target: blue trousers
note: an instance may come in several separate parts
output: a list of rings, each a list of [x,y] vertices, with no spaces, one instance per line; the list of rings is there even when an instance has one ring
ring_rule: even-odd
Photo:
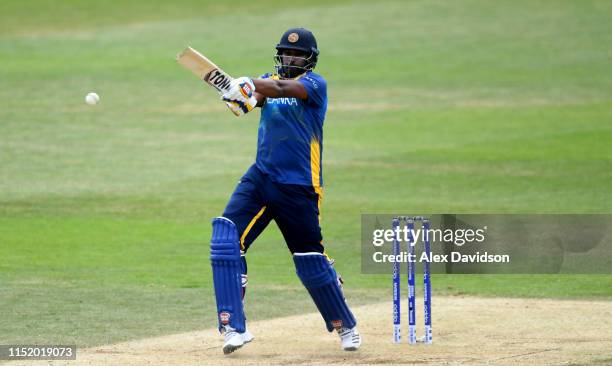
[[[237,227],[242,252],[246,252],[252,243],[273,219],[276,223],[282,234],[291,253],[317,252],[323,254],[322,236],[319,224],[319,207],[322,197],[313,187],[309,186],[276,183],[253,164],[240,180],[225,209],[223,216],[233,221]]]

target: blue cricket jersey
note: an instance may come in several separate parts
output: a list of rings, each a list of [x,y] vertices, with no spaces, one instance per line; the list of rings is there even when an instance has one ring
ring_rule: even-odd
[[[270,179],[278,183],[304,185],[318,187],[323,186],[322,171],[323,126],[327,105],[327,87],[325,79],[316,73],[310,71],[296,79],[303,84],[309,97],[304,100],[296,98],[267,98],[262,108],[258,133],[258,146],[256,160],[256,166],[270,177]],[[276,75],[265,74],[261,78],[276,78]]]

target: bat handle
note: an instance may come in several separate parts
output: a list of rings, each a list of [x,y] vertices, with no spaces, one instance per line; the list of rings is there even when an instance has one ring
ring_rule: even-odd
[[[240,116],[239,113],[238,113],[232,109],[231,104],[228,102],[225,103],[228,108],[235,116]]]

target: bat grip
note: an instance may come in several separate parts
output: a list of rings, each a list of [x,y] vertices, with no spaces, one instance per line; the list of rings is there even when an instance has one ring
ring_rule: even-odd
[[[235,116],[240,116],[240,114],[236,112],[232,109],[231,104],[228,102],[225,103],[228,108]]]

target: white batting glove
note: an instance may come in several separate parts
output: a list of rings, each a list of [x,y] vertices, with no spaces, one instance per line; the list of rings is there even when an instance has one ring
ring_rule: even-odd
[[[252,80],[248,77],[242,77],[235,79],[231,82],[229,91],[222,95],[221,99],[232,104],[235,104],[239,106],[243,113],[248,113],[256,107],[257,103],[254,92],[255,92],[255,86]]]

